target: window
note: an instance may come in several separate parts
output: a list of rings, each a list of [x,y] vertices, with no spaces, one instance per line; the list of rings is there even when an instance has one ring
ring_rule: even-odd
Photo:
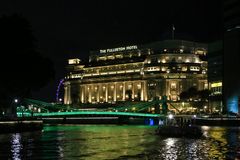
[[[193,71],[200,71],[200,68],[196,66],[190,66],[190,70]]]
[[[176,89],[176,83],[174,82],[172,83],[171,84],[171,89]]]
[[[191,62],[189,61],[191,60],[187,58],[185,61],[187,63]]]
[[[182,69],[182,71],[187,71],[187,66],[183,66]]]
[[[161,71],[162,69],[162,71],[166,71],[166,67],[162,67]]]

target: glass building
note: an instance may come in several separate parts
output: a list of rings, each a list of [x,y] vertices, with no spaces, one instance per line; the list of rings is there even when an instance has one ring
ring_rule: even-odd
[[[240,93],[240,84],[238,76],[239,72],[240,64],[240,30],[240,4],[239,0],[224,0],[223,3],[224,20],[223,18],[224,26],[223,47],[223,69],[223,86],[224,102],[224,106],[226,111],[229,112],[239,113]]]
[[[161,99],[162,96],[166,95],[170,101],[180,101],[180,93],[187,90],[191,87],[195,87],[199,90],[208,89],[207,74],[207,62],[206,60],[207,48],[206,44],[180,40],[166,40],[143,45],[133,45],[107,49],[103,49],[96,51],[91,51],[90,54],[88,63],[83,63],[79,58],[69,59],[68,62],[67,69],[68,73],[65,78],[64,87],[64,103],[67,104],[94,103],[115,103],[119,101],[149,101],[157,98]]]

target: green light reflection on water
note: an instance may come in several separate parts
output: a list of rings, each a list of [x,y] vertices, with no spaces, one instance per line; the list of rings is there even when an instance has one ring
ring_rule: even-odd
[[[143,153],[146,148],[148,143],[155,141],[155,136],[152,135],[154,132],[155,127],[147,126],[118,126],[112,125],[106,126],[102,125],[66,125],[62,126],[48,126],[44,127],[44,132],[49,135],[51,131],[54,137],[54,133],[57,134],[59,142],[57,143],[61,149],[61,154],[64,158],[69,159],[76,157],[84,159],[113,159],[117,158],[121,156],[128,156],[135,155]]]

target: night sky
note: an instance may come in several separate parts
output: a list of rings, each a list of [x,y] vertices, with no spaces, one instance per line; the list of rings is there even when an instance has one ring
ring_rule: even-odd
[[[222,13],[221,0],[147,0],[143,1],[127,0],[111,0],[107,1],[99,0],[45,0],[0,0],[0,15],[10,15],[14,13],[18,13],[30,21],[33,32],[36,38],[39,51],[44,55],[52,59],[55,64],[56,72],[56,79],[47,86],[34,94],[34,98],[46,101],[55,101],[55,93],[59,80],[64,77],[65,72],[64,69],[68,57],[77,57],[81,59],[87,59],[89,50],[94,50],[102,48],[112,48],[125,45],[142,44],[154,41],[162,40],[171,38],[172,23],[175,27],[176,39],[192,40],[200,42],[209,42],[222,38]]]

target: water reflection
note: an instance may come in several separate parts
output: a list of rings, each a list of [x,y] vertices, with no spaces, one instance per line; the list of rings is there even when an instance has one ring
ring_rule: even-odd
[[[165,141],[164,139],[165,147],[162,152],[163,152],[162,155],[164,157],[167,159],[170,159],[175,160],[179,157],[177,155],[178,149],[176,147],[178,146],[176,145],[175,145],[178,139],[174,138],[176,139],[172,138],[167,138]]]
[[[22,147],[21,140],[21,135],[18,133],[14,134],[13,134],[11,138],[12,138],[11,142],[12,146],[11,144],[12,159],[17,160],[21,160],[21,151]]]
[[[81,130],[77,130],[77,129],[73,127],[70,135],[66,133],[66,139],[69,141],[65,141],[65,145],[63,147],[65,157],[70,159],[76,157],[84,157],[90,159],[112,159],[117,158],[120,156],[124,157],[125,156],[130,156],[138,154],[143,152],[145,148],[144,144],[154,139],[153,138],[145,139],[149,137],[144,134],[149,131],[145,128],[129,126],[110,126],[112,127],[106,126],[81,126]]]
[[[200,139],[172,138],[165,138],[154,134],[155,126],[129,126],[79,125],[61,125],[57,126],[44,126],[44,132],[39,132],[16,134],[10,134],[0,135],[0,159],[12,159],[16,160],[27,159],[87,159],[91,160],[112,159],[116,159],[120,160],[127,159],[139,160],[144,159],[169,159],[173,160],[178,159],[190,160],[235,159],[240,158],[240,132],[239,128],[209,127],[202,127],[205,133],[205,137]]]

